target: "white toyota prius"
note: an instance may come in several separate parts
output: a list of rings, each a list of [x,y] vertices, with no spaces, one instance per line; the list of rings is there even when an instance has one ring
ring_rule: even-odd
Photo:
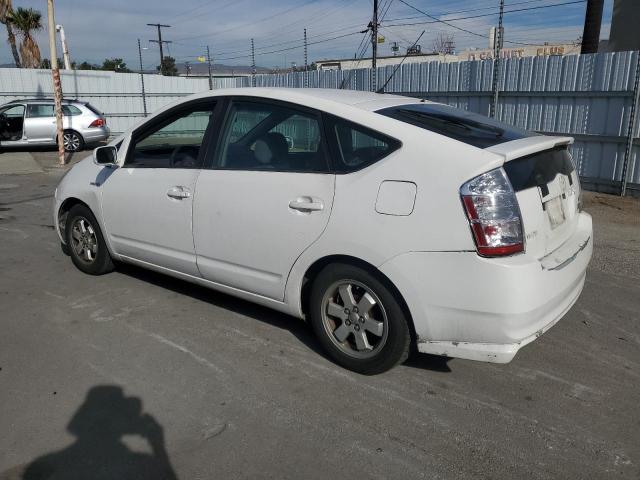
[[[93,275],[111,271],[116,261],[136,264],[307,319],[328,355],[345,368],[368,374],[384,371],[405,360],[413,346],[420,352],[491,362],[510,362],[518,350],[558,322],[580,296],[592,250],[592,220],[581,208],[579,179],[568,149],[572,138],[539,135],[444,105],[400,96],[343,90],[254,88],[213,91],[192,96],[161,110],[72,168],[59,184],[55,193],[54,218],[63,246],[79,269]]]

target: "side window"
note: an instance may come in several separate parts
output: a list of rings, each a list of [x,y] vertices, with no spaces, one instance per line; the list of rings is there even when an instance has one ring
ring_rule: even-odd
[[[332,136],[331,140],[334,144],[334,160],[333,165],[336,172],[343,173],[355,171],[377,162],[399,148],[402,144],[397,140],[370,129],[339,118],[333,117],[330,123]]]
[[[201,164],[200,150],[204,139],[205,134],[214,112],[214,105],[208,103],[206,106],[200,105],[175,112],[161,123],[144,132],[138,137],[134,136],[124,165],[128,167],[149,168],[200,168]]]
[[[29,104],[28,107],[28,117],[32,118],[55,117],[54,108],[54,104]]]
[[[2,114],[8,118],[21,118],[24,116],[24,112],[25,108],[23,105],[16,105],[7,108],[1,111],[0,112]]]
[[[62,105],[62,110],[64,115],[67,116],[77,116],[82,114],[82,112],[80,109],[73,105]]]
[[[221,145],[217,166],[224,169],[303,172],[328,172],[327,158],[323,145],[319,115],[281,104],[246,101],[237,101],[232,103]]]

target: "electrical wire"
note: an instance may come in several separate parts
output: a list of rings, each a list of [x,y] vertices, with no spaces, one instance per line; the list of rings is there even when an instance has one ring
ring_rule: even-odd
[[[484,35],[464,29],[448,22],[479,18],[496,15],[499,13],[488,13],[443,20],[428,14],[417,8],[409,4],[404,0],[398,0],[433,20],[430,21],[395,24],[387,24],[386,27],[410,26],[417,25],[421,25],[437,23],[443,23],[455,29],[461,30],[476,36],[487,37],[487,35]],[[588,0],[573,0],[571,1],[549,5],[507,10],[504,11],[505,14],[549,8],[577,4],[584,3]]]

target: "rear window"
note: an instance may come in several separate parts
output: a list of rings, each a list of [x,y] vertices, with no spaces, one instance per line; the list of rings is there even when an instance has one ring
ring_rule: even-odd
[[[62,108],[64,115],[69,116],[77,116],[82,114],[82,113],[80,109],[73,105],[62,105]]]
[[[327,120],[331,131],[330,142],[334,151],[334,170],[339,173],[347,173],[361,169],[380,160],[399,148],[401,144],[398,140],[362,126],[340,118],[328,116]]]
[[[536,135],[535,133],[514,127],[487,117],[445,105],[437,104],[420,103],[416,104],[401,105],[387,108],[377,111],[378,113],[445,136],[479,148],[485,148],[506,142]]]
[[[544,196],[548,194],[547,185],[560,173],[568,176],[570,184],[573,181],[571,175],[574,169],[573,161],[567,147],[560,147],[540,152],[514,160],[505,163],[503,167],[513,187],[516,192],[528,189],[534,187],[541,187]]]
[[[94,113],[99,116],[100,116],[104,115],[95,107],[89,103],[86,103],[83,105]]]

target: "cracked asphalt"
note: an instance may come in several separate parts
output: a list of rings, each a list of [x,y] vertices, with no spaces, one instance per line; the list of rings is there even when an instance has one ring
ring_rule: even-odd
[[[541,338],[524,348],[509,365],[495,365],[416,354],[405,364],[383,375],[367,377],[343,370],[324,357],[305,322],[162,275],[127,266],[100,278],[81,274],[61,251],[50,216],[53,189],[64,171],[52,167],[53,151],[33,154],[45,173],[0,176],[0,479],[64,478],[121,479],[305,478],[456,479],[503,478],[562,479],[640,478],[640,201],[599,194],[586,195],[586,209],[594,215],[595,251],[583,295],[565,318]]]

